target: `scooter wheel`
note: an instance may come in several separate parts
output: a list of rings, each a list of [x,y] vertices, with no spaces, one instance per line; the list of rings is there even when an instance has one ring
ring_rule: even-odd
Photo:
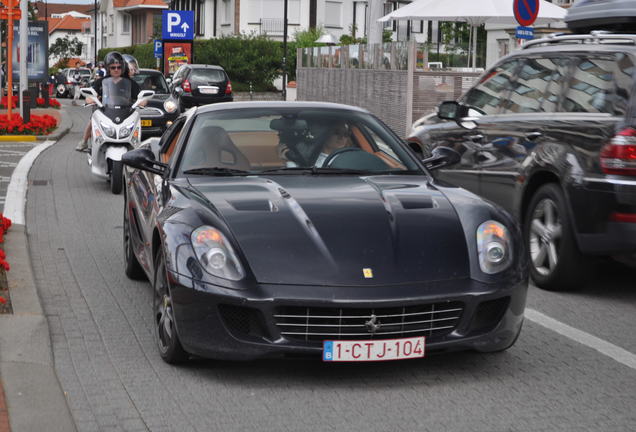
[[[110,186],[112,194],[120,194],[122,190],[123,186],[123,165],[121,161],[113,161],[111,170],[110,175]]]

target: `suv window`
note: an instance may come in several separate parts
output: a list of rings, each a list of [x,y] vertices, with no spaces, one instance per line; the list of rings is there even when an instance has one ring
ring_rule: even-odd
[[[212,69],[193,69],[190,78],[191,82],[205,82],[203,83],[212,82],[216,82],[214,83],[222,82],[226,80],[225,74],[222,70]]]
[[[512,90],[508,99],[505,103],[505,113],[542,112],[555,112],[558,104],[558,97],[560,93],[561,84],[566,71],[567,59],[561,58],[529,58],[520,69],[516,80],[512,85]]]
[[[471,107],[478,109],[487,115],[497,114],[501,105],[502,101],[506,99],[507,92],[510,88],[513,75],[519,64],[519,59],[514,59],[501,64],[482,77],[479,83],[468,92],[463,99],[462,103]]]
[[[567,112],[599,113],[614,114],[614,76],[615,64],[613,59],[603,58],[590,58],[578,58],[565,94],[562,111]]]
[[[616,115],[625,115],[628,109],[630,96],[634,83],[634,64],[629,56],[623,53],[616,53],[615,58],[616,72],[614,77],[616,86],[615,102],[614,107]]]

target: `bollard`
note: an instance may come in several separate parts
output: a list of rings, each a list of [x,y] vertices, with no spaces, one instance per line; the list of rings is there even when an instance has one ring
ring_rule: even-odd
[[[31,97],[31,92],[29,89],[25,89],[22,94],[23,98],[23,123],[25,124],[30,122]]]

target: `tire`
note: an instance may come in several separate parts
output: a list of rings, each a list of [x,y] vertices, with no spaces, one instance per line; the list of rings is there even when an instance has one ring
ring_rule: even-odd
[[[525,217],[524,232],[524,239],[528,251],[530,272],[533,280],[538,287],[552,291],[565,291],[581,288],[585,280],[590,276],[589,272],[591,261],[582,255],[578,249],[574,235],[572,223],[569,217],[564,196],[559,186],[554,183],[542,185],[531,198]]]
[[[128,206],[127,201],[125,198],[123,221],[123,243],[125,266],[125,273],[128,278],[135,280],[140,280],[145,279],[145,273],[135,256],[130,235],[130,222],[128,214]]]
[[[163,251],[159,250],[155,259],[155,272],[153,284],[154,291],[153,298],[153,314],[155,326],[155,337],[161,358],[168,364],[178,364],[188,360],[188,355],[181,345],[177,332],[169,284],[168,282]]]
[[[123,186],[123,165],[121,161],[112,161],[112,164],[110,174],[110,184],[111,192],[117,195],[121,193]]]

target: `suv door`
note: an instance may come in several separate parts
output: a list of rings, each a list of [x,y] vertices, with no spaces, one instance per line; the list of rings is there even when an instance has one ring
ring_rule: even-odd
[[[459,101],[469,107],[468,113],[470,120],[468,124],[476,127],[472,129],[461,126],[462,122],[449,121],[430,128],[429,133],[432,147],[445,146],[455,149],[461,156],[460,162],[447,168],[435,171],[435,175],[440,179],[464,188],[473,192],[479,194],[479,163],[478,154],[486,139],[483,129],[489,129],[496,118],[504,99],[506,93],[510,86],[512,77],[520,63],[517,58],[505,61],[484,74],[476,85]]]
[[[488,135],[488,139],[481,148],[478,154],[480,173],[480,192],[483,197],[500,205],[512,213],[520,220],[522,215],[518,214],[522,197],[521,189],[524,183],[526,160],[537,148],[547,144],[544,126],[553,121],[567,73],[569,60],[566,56],[558,55],[536,56],[521,59],[521,65],[506,96],[502,111],[496,120],[484,133]]]

